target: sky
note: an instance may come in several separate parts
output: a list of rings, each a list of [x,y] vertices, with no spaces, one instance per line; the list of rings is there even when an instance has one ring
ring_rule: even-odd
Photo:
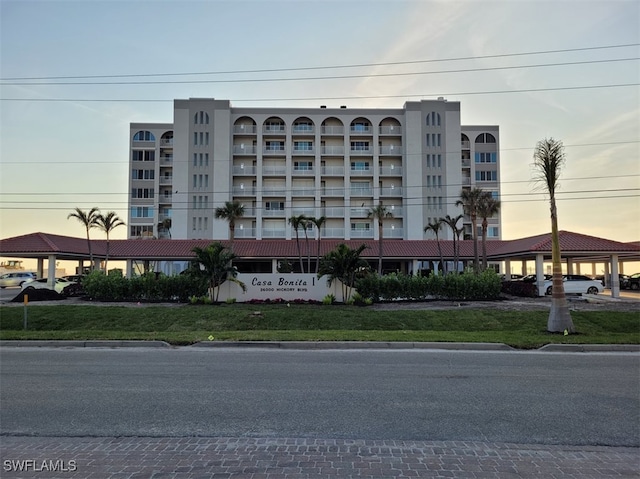
[[[565,144],[566,163],[561,173],[558,206],[560,229],[626,242],[640,239],[640,0],[434,1],[430,0],[228,1],[62,1],[0,0],[0,239],[37,232],[84,237],[84,226],[67,216],[75,207],[113,211],[127,221],[128,157],[129,124],[133,122],[173,122],[173,99],[196,97],[227,99],[236,107],[328,107],[401,108],[405,102],[442,97],[461,103],[461,122],[466,125],[500,125],[503,240],[550,232],[549,203],[532,180],[535,143],[551,136]],[[112,231],[112,239],[126,238],[126,227]],[[96,230],[92,238],[105,236]]]

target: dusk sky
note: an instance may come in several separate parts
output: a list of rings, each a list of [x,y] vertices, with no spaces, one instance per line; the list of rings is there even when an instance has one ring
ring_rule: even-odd
[[[0,1],[0,88],[0,238],[39,232],[85,237],[82,224],[66,216],[76,207],[114,212],[127,221],[129,123],[134,122],[173,122],[173,99],[195,97],[229,99],[232,106],[299,107],[337,106],[402,108],[404,102],[441,97],[461,103],[462,124],[500,125],[503,240],[550,232],[548,200],[531,182],[534,146],[548,136],[564,142],[567,163],[561,177],[558,204],[560,229],[622,241],[640,241],[640,4],[639,0],[563,1],[351,1],[44,1]],[[112,238],[126,238],[127,227],[114,230]],[[95,230],[93,238],[105,237]]]

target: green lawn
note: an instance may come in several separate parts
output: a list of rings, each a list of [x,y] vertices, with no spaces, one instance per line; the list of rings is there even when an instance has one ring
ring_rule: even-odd
[[[161,340],[178,345],[204,341],[211,335],[217,340],[246,340],[395,341],[448,341],[505,343],[518,348],[535,348],[550,343],[591,343],[640,344],[640,315],[633,312],[571,312],[578,334],[569,336],[549,334],[546,330],[547,311],[504,311],[488,309],[470,309],[427,311],[408,310],[378,311],[368,307],[312,305],[270,305],[224,304],[215,306],[207,305],[147,306],[136,307],[76,305],[32,306],[28,308],[28,330],[23,330],[24,307],[0,307],[0,339],[128,339]],[[263,315],[253,316],[258,311]]]

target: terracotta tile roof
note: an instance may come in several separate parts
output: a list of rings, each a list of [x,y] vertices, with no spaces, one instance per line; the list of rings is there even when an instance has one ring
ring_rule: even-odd
[[[26,235],[0,240],[0,255],[10,257],[41,257],[52,253],[62,259],[87,259],[89,255],[86,239],[43,233],[33,233]],[[110,240],[109,259],[148,259],[152,260],[171,259],[188,259],[193,257],[192,249],[197,246],[203,248],[211,244],[214,240],[147,240],[138,239],[134,240]],[[640,246],[636,243],[624,243],[566,231],[559,233],[563,255],[578,254],[609,253],[626,254],[640,257]],[[549,233],[515,240],[487,241],[487,255],[496,259],[529,256],[539,253],[551,254],[551,237]],[[241,258],[298,258],[298,251],[295,239],[289,240],[236,240],[234,242],[234,252]],[[439,258],[437,240],[409,240],[385,239],[383,245],[385,258]],[[377,258],[379,253],[379,242],[375,240],[354,240],[322,239],[320,252],[323,256],[342,242],[355,249],[364,243],[367,247],[361,255],[366,258]],[[473,240],[460,241],[460,259],[473,259]],[[91,240],[93,254],[102,259],[106,253],[106,240]],[[441,239],[440,245],[444,257],[453,257],[453,241]],[[317,253],[317,241],[309,240],[310,257],[315,257]],[[300,245],[303,257],[307,255],[307,243],[301,238]],[[477,246],[481,256],[481,241]],[[228,247],[229,241],[221,241]]]

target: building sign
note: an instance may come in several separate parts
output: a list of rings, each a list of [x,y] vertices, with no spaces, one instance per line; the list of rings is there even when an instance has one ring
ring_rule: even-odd
[[[238,302],[246,302],[251,300],[282,299],[286,301],[303,300],[312,300],[321,301],[327,294],[335,294],[335,285],[328,286],[326,277],[318,278],[315,274],[279,273],[263,273],[257,274],[241,273],[235,278],[246,286],[246,293],[236,284],[232,282],[227,282],[221,286],[219,300],[224,301],[229,298],[234,298]]]

